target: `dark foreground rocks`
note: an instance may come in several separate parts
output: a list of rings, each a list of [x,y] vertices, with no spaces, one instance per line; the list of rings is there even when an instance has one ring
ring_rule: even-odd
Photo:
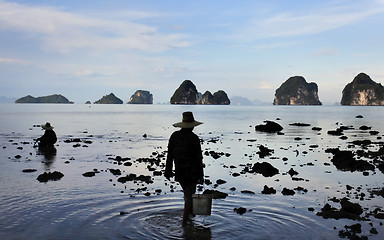
[[[342,208],[338,209],[333,207],[329,204],[327,203],[321,210],[321,212],[319,212],[315,215],[321,216],[325,219],[327,219],[332,218],[337,220],[343,218],[355,220],[363,220],[363,218],[359,216],[364,212],[362,208],[358,203],[354,203],[350,202],[348,198],[343,198],[339,200],[341,207]]]
[[[40,182],[57,181],[61,179],[64,175],[63,173],[56,171],[52,172],[45,172],[37,177],[37,180]]]
[[[359,171],[363,171],[372,170],[372,172],[375,168],[375,166],[366,161],[362,160],[356,160],[352,151],[344,150],[346,151],[334,150],[333,154],[334,154],[333,158],[331,159],[332,163],[336,166],[337,169],[344,171],[352,171],[350,172]]]
[[[250,173],[257,173],[261,174],[265,177],[271,177],[279,173],[279,170],[267,162],[261,162],[263,163],[258,162],[256,163],[255,163],[251,169],[249,167],[245,167],[242,172],[243,173],[249,172]]]
[[[256,131],[258,131],[270,133],[277,133],[282,131],[283,129],[283,127],[277,123],[274,123],[276,122],[265,120],[267,121],[263,121],[267,124],[261,125],[257,125],[255,128]]]
[[[221,192],[217,190],[210,190],[208,189],[204,191],[203,194],[211,194],[213,199],[225,199],[228,195],[227,193]]]

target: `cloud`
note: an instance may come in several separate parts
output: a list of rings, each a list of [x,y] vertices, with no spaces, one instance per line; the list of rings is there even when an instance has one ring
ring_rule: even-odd
[[[335,49],[330,47],[327,47],[325,48],[320,49],[311,55],[315,56],[333,56],[337,54],[339,52]]]
[[[64,11],[63,10],[50,7],[38,7],[2,1],[0,0],[0,31],[7,31],[23,33],[27,36],[41,40],[45,48],[55,52],[67,53],[79,49],[88,49],[100,51],[121,50],[136,50],[154,52],[160,52],[173,48],[190,46],[192,43],[186,40],[187,36],[182,34],[166,34],[162,33],[155,27],[143,24],[133,22],[131,19],[127,20],[123,15],[118,17],[114,15],[110,18],[101,18],[88,16]],[[139,12],[135,15],[142,17],[150,17],[150,13]]]
[[[271,84],[268,83],[263,81],[258,87],[258,89],[264,90],[267,89],[272,89],[273,88]]]
[[[0,57],[0,65],[1,63],[8,64],[27,64],[27,61],[17,59],[9,58],[4,58]]]
[[[247,27],[243,30],[244,34],[254,39],[259,39],[279,37],[288,37],[306,35],[315,34],[339,28],[361,20],[367,17],[384,12],[384,4],[376,1],[376,4],[350,4],[342,6],[337,6],[323,7],[322,9],[319,7],[312,11],[308,10],[306,13],[296,12],[285,12],[262,19],[253,19]]]

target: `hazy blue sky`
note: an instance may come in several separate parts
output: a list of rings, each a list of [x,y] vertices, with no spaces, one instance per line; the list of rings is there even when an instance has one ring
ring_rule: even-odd
[[[112,92],[126,102],[137,89],[149,90],[154,96],[154,102],[168,102],[173,93],[186,78],[192,80],[200,92],[225,90],[229,97],[240,96],[272,102],[275,91],[288,77],[301,75],[309,82],[317,82],[319,89],[319,97],[322,102],[340,102],[343,87],[361,72],[365,72],[376,82],[384,82],[384,0],[369,1],[353,0],[292,1],[288,0],[244,1],[209,0],[204,1],[156,0],[151,1],[121,0],[26,0],[22,1],[0,0],[0,96],[13,97],[22,97],[26,95],[42,96],[60,93],[76,103],[92,102]]]

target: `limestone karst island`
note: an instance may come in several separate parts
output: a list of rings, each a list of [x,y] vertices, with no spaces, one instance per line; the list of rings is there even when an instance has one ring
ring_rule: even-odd
[[[317,84],[312,82],[308,83],[303,77],[299,76],[294,76],[285,81],[276,91],[274,100],[273,104],[276,105],[323,105],[319,100],[318,93],[318,88]]]
[[[207,91],[202,95],[198,92],[196,86],[189,80],[185,80],[176,90],[170,100],[170,104],[193,104],[216,105],[229,105],[230,101],[226,93],[222,90],[217,91],[212,96],[211,92]]]
[[[53,95],[37,97],[34,97],[30,95],[20,98],[15,101],[15,103],[47,103],[66,104],[74,104],[65,97],[59,94],[55,94]]]
[[[384,106],[384,88],[381,84],[374,81],[365,73],[359,73],[353,80],[345,86],[342,92],[341,105],[376,106]],[[322,105],[318,95],[318,85],[313,82],[308,83],[303,76],[293,76],[281,84],[281,85],[275,92],[275,96],[273,101],[273,105]],[[170,99],[170,104],[200,105],[229,105],[231,102],[225,91],[219,90],[213,93],[206,91],[202,95],[197,89],[194,83],[190,80],[184,80],[181,84],[175,91]],[[67,98],[59,94],[36,97],[30,95],[17,99],[14,103],[48,103],[73,104]],[[153,94],[146,90],[138,90],[129,98],[128,104],[153,104]],[[102,97],[98,100],[93,104],[123,104],[123,100],[111,93]],[[244,99],[249,101],[248,106],[252,104],[247,98],[237,97]],[[91,101],[87,101],[86,104],[91,104]],[[248,104],[236,104],[239,105],[246,105]],[[234,97],[234,103],[236,98]]]
[[[143,90],[137,90],[130,98],[128,104],[153,104],[153,96],[149,91]]]
[[[364,73],[360,73],[354,78],[352,82],[346,85],[342,93],[341,105],[358,105],[362,106],[367,105],[384,105],[384,87],[379,83],[374,82],[368,75]]]

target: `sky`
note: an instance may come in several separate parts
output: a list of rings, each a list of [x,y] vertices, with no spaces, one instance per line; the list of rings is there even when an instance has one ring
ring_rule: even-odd
[[[218,0],[203,1],[155,0],[17,0],[0,0],[0,96],[9,98],[30,95],[34,97],[61,94],[76,103],[93,102],[112,92],[126,103],[136,90],[147,90],[153,94],[154,103],[168,103],[172,95],[184,80],[192,80],[199,92],[224,90],[229,97],[240,96],[272,103],[276,89],[291,76],[303,76],[307,82],[315,82],[318,86],[320,102],[327,103],[340,102],[345,85],[351,82],[356,75],[363,72],[369,75],[374,82],[384,83],[384,0],[325,0],[319,1],[297,0],[244,0],[240,1]]]

